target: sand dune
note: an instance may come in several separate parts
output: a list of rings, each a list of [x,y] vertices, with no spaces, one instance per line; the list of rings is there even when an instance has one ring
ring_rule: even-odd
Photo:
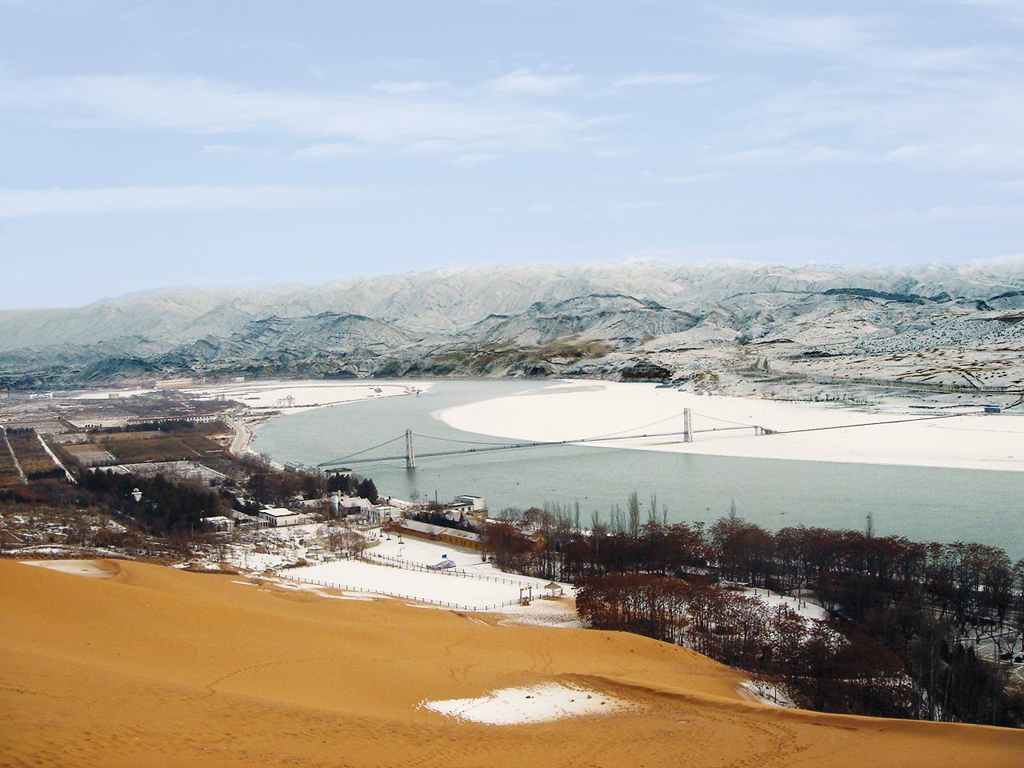
[[[744,701],[737,689],[739,674],[687,650],[628,635],[584,630],[497,626],[497,617],[486,621],[441,610],[414,610],[400,601],[347,602],[271,585],[252,588],[232,577],[188,573],[134,562],[105,562],[118,573],[105,580],[0,560],[0,766],[101,766],[518,766],[916,766],[1017,766],[1024,751],[1024,733],[1008,730],[853,718],[782,710]],[[495,690],[541,686],[553,682],[584,688],[629,704],[617,713],[515,726],[492,726],[447,717],[420,705],[425,702],[486,696]]]

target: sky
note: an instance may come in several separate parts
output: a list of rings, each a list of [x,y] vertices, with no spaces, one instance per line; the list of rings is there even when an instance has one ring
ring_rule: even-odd
[[[1024,253],[1024,0],[740,1],[550,0],[266,1],[0,0],[0,309],[82,305],[103,297],[170,285],[311,283],[448,266],[645,259],[895,264],[982,260]]]

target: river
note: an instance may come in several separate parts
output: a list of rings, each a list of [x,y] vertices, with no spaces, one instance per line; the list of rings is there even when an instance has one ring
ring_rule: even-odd
[[[628,495],[636,489],[645,508],[656,494],[659,512],[666,504],[669,522],[712,522],[727,513],[733,500],[741,517],[770,529],[799,525],[863,529],[870,512],[877,535],[902,535],[918,541],[974,541],[1001,547],[1014,559],[1024,556],[1024,473],[807,461],[732,458],[583,446],[563,446],[449,457],[419,458],[416,470],[406,470],[403,461],[360,464],[356,458],[349,463],[359,474],[372,477],[381,493],[407,499],[449,499],[462,493],[484,496],[492,515],[506,507],[526,508],[555,502],[570,506],[580,502],[582,523],[589,525],[594,509],[607,521],[612,504],[625,508]],[[368,448],[412,429],[415,433],[449,440],[504,441],[452,428],[434,416],[439,410],[549,386],[549,382],[508,380],[440,380],[419,396],[388,397],[323,408],[271,420],[256,428],[253,449],[276,460],[315,465]],[[417,453],[471,447],[417,437]],[[363,457],[402,454],[405,447],[400,440]]]

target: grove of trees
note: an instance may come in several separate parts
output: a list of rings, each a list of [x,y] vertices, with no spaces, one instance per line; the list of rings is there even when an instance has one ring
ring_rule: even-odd
[[[590,530],[582,529],[578,508],[531,509],[486,526],[486,546],[498,567],[578,584],[577,611],[593,627],[634,632],[685,646],[781,685],[798,705],[817,710],[909,718],[1024,726],[1024,689],[1012,663],[1020,651],[1024,619],[1024,560],[1013,563],[999,548],[973,543],[922,543],[895,536],[877,537],[865,532],[794,526],[771,532],[732,513],[711,525],[667,524],[654,499],[643,517],[634,493],[623,512],[613,512],[609,527],[592,518]],[[812,620],[741,593],[741,586],[814,597],[828,612],[828,620]]]

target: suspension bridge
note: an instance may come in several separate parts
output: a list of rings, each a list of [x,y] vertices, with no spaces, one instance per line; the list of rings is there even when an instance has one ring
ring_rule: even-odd
[[[678,437],[685,443],[693,443],[695,435],[746,430],[757,436],[792,434],[956,418],[984,414],[983,410],[862,422],[858,423],[789,429],[774,429],[758,424],[736,422],[693,412],[688,407],[682,412],[683,430],[644,432],[639,431],[681,417],[678,413],[655,422],[601,435],[554,441],[527,441],[505,442],[484,441],[435,436],[416,433],[409,429],[403,434],[356,452],[318,464],[315,469],[328,472],[343,465],[403,461],[408,469],[414,469],[418,458],[423,459],[469,455],[598,443],[602,444],[625,441]],[[453,444],[459,447],[417,452],[415,447],[417,439]],[[404,452],[399,454],[373,455],[377,451],[404,440]],[[693,415],[708,420],[716,425],[693,429]]]

